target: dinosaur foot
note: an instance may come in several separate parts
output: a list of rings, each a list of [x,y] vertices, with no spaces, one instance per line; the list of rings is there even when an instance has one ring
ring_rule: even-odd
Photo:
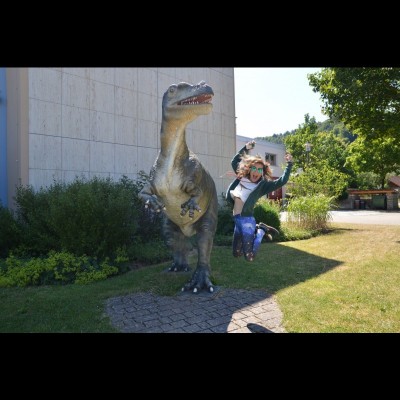
[[[185,272],[190,271],[190,268],[188,264],[181,264],[173,263],[169,269],[168,270],[168,271],[173,272]]]
[[[211,293],[214,292],[214,288],[209,277],[210,275],[210,269],[208,266],[204,266],[198,265],[192,276],[191,280],[187,283],[185,285],[182,289],[182,291],[192,291],[193,293],[197,293],[202,290],[206,290]]]

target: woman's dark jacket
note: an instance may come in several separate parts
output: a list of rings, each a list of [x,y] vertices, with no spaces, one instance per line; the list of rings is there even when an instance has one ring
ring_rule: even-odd
[[[279,188],[285,185],[288,181],[293,164],[293,162],[288,162],[286,167],[282,175],[278,179],[270,181],[262,180],[254,190],[249,196],[245,202],[240,216],[253,216],[254,207],[258,199],[264,195],[274,191]],[[245,145],[234,157],[231,162],[233,170],[237,173],[237,167],[240,162],[243,155],[248,154],[248,151]],[[234,201],[230,195],[230,191],[235,189],[238,184],[240,183],[240,179],[237,178],[230,184],[227,190],[226,194],[226,198],[228,202],[234,205]]]

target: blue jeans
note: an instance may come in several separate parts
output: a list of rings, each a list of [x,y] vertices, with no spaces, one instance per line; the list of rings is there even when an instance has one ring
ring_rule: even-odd
[[[243,217],[239,214],[233,216],[235,224],[233,238],[233,257],[239,257],[243,255],[247,261],[253,261],[261,243],[262,239],[265,234],[264,230],[260,229],[256,229],[256,221],[253,216]]]

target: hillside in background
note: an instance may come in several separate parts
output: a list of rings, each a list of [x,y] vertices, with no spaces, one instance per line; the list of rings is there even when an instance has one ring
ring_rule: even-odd
[[[330,132],[332,131],[335,135],[346,139],[350,142],[354,142],[356,135],[346,129],[343,123],[337,120],[333,119],[328,119],[322,122],[317,122],[318,127],[318,131]],[[254,139],[259,139],[274,143],[283,144],[284,138],[295,133],[298,129],[293,129],[295,130],[287,131],[284,133],[274,134],[271,136],[257,137]]]

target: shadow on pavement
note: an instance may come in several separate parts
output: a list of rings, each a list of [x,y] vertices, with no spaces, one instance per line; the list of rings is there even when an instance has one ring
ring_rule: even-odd
[[[338,260],[324,258],[277,243],[266,243],[261,246],[256,259],[251,263],[231,257],[231,247],[222,247],[213,249],[211,260],[213,266],[212,275],[218,283],[213,293],[202,291],[196,294],[189,292],[180,292],[175,296],[162,296],[149,293],[136,293],[125,296],[108,299],[106,309],[112,323],[120,332],[139,333],[285,333],[282,323],[282,314],[273,294],[284,288],[298,284],[328,271],[342,263]],[[238,280],[249,288],[264,288],[247,290],[233,288]]]
[[[247,328],[249,329],[251,333],[274,333],[274,332],[260,325],[252,323],[248,323],[250,324],[247,324]]]

